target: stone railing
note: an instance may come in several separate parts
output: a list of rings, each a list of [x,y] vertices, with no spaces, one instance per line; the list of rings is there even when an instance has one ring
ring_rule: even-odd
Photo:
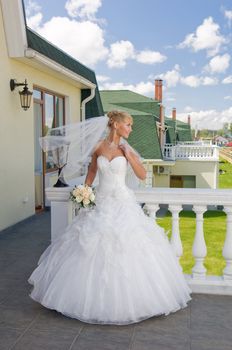
[[[193,210],[196,214],[196,230],[192,250],[193,255],[195,262],[191,275],[185,275],[193,292],[204,293],[232,295],[232,190],[191,189],[156,188],[148,189],[135,190],[136,198],[139,203],[145,203],[149,215],[155,219],[160,204],[167,204],[169,210],[172,214],[172,232],[170,242],[178,258],[182,257],[183,249],[180,236],[179,223],[179,214],[184,205],[192,205]],[[203,225],[204,221],[203,213],[206,212],[208,206],[221,206],[227,215],[226,236],[222,253],[226,263],[222,276],[208,276],[204,265],[204,261],[207,255],[207,247],[205,242]],[[73,217],[73,207],[69,199],[70,188],[47,188],[46,193],[48,198],[51,202],[51,239],[54,240],[61,236]]]
[[[177,144],[180,145],[198,145],[207,146],[205,145],[209,146],[212,145],[212,140],[202,140],[197,141],[178,141]]]
[[[164,147],[163,155],[165,160],[174,160],[178,159],[189,160],[213,160],[217,161],[219,158],[219,152],[218,147],[214,145],[190,144],[183,144],[181,143],[176,145],[170,144],[165,144]]]

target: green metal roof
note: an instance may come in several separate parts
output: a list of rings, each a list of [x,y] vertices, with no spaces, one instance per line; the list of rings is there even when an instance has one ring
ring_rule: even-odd
[[[166,133],[166,143],[175,144],[176,142],[176,122],[173,120],[169,118],[165,118],[165,125],[168,127]]]
[[[163,159],[162,155],[159,142],[156,125],[156,121],[154,116],[133,115],[133,132],[129,135],[128,141],[133,148],[135,148],[144,159]]]
[[[100,93],[104,109],[108,110],[113,109],[112,106],[113,105],[117,106],[117,108],[121,107],[125,107],[129,110],[131,109],[135,111],[140,111],[140,114],[146,114],[159,116],[159,112],[160,108],[158,102],[152,99],[131,91],[129,90],[101,90]]]
[[[107,113],[108,111],[116,109],[125,111],[132,115],[134,123],[133,124],[133,132],[129,135],[128,141],[139,153],[144,159],[162,159],[162,155],[159,142],[156,125],[158,118],[155,114],[159,111],[159,106],[157,102],[151,99],[128,90],[102,90],[100,94],[102,101],[104,112]]]
[[[165,123],[168,127],[167,132],[167,137],[166,142],[175,144],[178,141],[192,141],[191,126],[188,124],[178,120],[175,121],[170,118],[165,118]]]
[[[103,115],[103,110],[99,92],[96,79],[95,73],[90,69],[73,58],[66,53],[49,42],[27,27],[26,30],[27,35],[28,47],[36,51],[72,71],[77,74],[83,77],[96,85],[95,97],[90,101],[86,105],[86,118],[93,117]],[[82,100],[87,97],[90,93],[90,89],[83,89],[81,96]]]

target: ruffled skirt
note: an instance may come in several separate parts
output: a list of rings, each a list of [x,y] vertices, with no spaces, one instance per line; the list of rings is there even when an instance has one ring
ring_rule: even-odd
[[[156,315],[168,314],[186,306],[190,299],[190,290],[184,278],[182,271],[162,228],[144,214],[141,208],[132,196],[126,200],[110,197],[100,201],[96,207],[91,210],[81,209],[62,237],[50,245],[40,258],[38,266],[31,275],[29,281],[34,287],[31,293],[33,299],[48,308],[56,310],[67,316],[89,323],[116,324],[128,324],[140,321]]]

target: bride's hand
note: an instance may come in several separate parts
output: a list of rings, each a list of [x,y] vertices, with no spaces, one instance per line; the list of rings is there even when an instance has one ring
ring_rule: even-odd
[[[126,144],[122,144],[120,145],[119,146],[119,147],[122,151],[125,157],[128,159],[129,155],[130,157],[131,151],[128,145]]]

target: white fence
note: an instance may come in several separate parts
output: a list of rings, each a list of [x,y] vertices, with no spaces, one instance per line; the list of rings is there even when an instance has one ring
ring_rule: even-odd
[[[179,214],[182,209],[183,205],[193,205],[193,210],[196,214],[196,230],[192,250],[195,262],[191,275],[185,275],[193,292],[232,295],[232,190],[193,189],[148,188],[150,189],[140,189],[136,191],[136,197],[139,203],[145,203],[149,215],[155,219],[160,204],[166,204],[172,215],[172,233],[170,242],[178,258],[183,254],[183,250],[179,228]],[[207,255],[207,247],[205,242],[203,225],[204,221],[203,213],[207,210],[207,206],[223,206],[223,210],[227,215],[226,236],[222,253],[226,263],[226,266],[223,272],[223,276],[208,276],[204,265],[204,261]],[[51,200],[51,229],[52,241],[62,235],[67,225],[71,222],[73,215],[73,211],[72,204],[69,199],[70,188],[47,188],[46,192],[48,199]]]
[[[165,144],[164,147],[164,159],[167,160],[185,159],[194,160],[218,160],[219,158],[219,151],[217,146],[198,144],[181,143],[176,145],[170,144]]]

